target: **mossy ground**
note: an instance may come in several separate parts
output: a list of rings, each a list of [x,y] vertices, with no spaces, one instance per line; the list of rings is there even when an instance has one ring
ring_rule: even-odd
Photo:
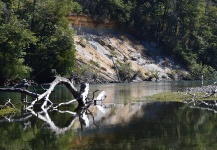
[[[17,110],[16,109],[11,107],[6,107],[1,109],[0,110],[0,115],[2,115],[2,116],[13,112]],[[2,107],[0,104],[0,109]]]
[[[3,108],[2,109],[3,105],[0,105],[0,115],[5,116],[3,115],[10,114],[11,113],[20,110],[17,108],[21,108],[23,104],[22,103],[18,103],[14,104],[14,106],[15,108],[10,107],[12,106],[7,106]]]
[[[162,101],[181,102],[185,100],[191,100],[193,97],[193,95],[187,94],[184,92],[162,92],[164,93],[160,93],[153,95],[144,97],[143,100],[148,101],[154,101],[152,102],[160,101],[158,102]],[[197,92],[199,93],[195,93],[195,100],[217,100],[217,97],[215,95],[207,97],[204,97],[204,93],[203,93]]]

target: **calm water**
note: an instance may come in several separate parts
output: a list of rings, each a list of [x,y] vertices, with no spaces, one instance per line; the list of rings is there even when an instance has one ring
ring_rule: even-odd
[[[217,131],[217,114],[213,111],[214,107],[208,109],[204,109],[205,107],[196,108],[196,105],[190,105],[182,103],[169,103],[157,102],[153,103],[143,102],[134,103],[133,100],[143,100],[144,96],[150,95],[166,91],[181,91],[187,87],[200,86],[200,82],[142,82],[144,83],[122,84],[90,85],[90,98],[93,91],[98,90],[106,90],[107,96],[103,104],[104,113],[95,106],[91,106],[89,110],[78,108],[76,104],[68,107],[64,107],[57,111],[43,111],[35,109],[33,112],[27,112],[20,108],[20,112],[0,117],[0,149],[42,149],[51,150],[88,149],[133,149],[137,150],[156,149],[206,149],[216,149]],[[57,102],[67,101],[73,99],[65,87],[59,86],[54,92],[50,98],[52,101]],[[0,93],[0,98],[1,102],[7,98],[11,98],[14,103],[19,103],[20,95],[9,93]],[[75,112],[80,115],[71,114]]]

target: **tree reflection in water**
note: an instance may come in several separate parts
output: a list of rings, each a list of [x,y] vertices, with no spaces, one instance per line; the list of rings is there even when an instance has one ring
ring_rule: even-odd
[[[81,131],[76,131],[75,137],[72,130],[67,129],[71,124],[75,124],[74,120],[80,117],[82,128],[85,128],[87,124],[91,126],[91,119],[86,122],[82,117],[86,118],[91,117],[89,110],[90,107],[96,107],[93,102],[87,109],[84,107],[78,107],[74,108],[70,106],[71,110],[66,107],[60,107],[56,110],[51,107],[45,111],[40,108],[40,110],[36,111],[36,107],[33,111],[34,115],[31,111],[23,112],[22,117],[16,118],[11,116],[10,121],[20,121],[27,126],[22,129],[26,129],[26,132],[21,132],[22,130],[16,133],[16,138],[9,136],[19,130],[19,126],[16,124],[5,124],[5,126],[1,128],[3,133],[4,129],[7,129],[8,133],[5,139],[10,138],[10,143],[15,143],[12,145],[16,146],[15,139],[24,142],[23,138],[28,138],[28,145],[24,145],[22,149],[27,149],[28,146],[32,149],[75,149],[128,149],[186,149],[190,148],[195,149],[210,149],[217,146],[215,143],[217,130],[215,124],[217,116],[211,112],[200,110],[205,108],[201,104],[199,109],[188,109],[197,104],[191,103],[184,104],[182,103],[170,103],[157,102],[153,103],[144,103],[140,105],[137,103],[124,105],[122,104],[114,105],[111,109],[106,106],[106,114],[99,117],[107,117],[103,119],[101,118],[97,119],[97,115],[94,115],[97,122],[100,126],[99,130],[95,128],[86,128],[89,130]],[[37,123],[37,127],[43,129],[50,129],[48,130],[37,130],[33,137],[29,131],[30,127]],[[115,126],[114,122],[108,122],[115,118],[116,119],[121,116],[126,116],[127,117],[131,116],[130,120],[125,122],[123,118],[119,118],[119,121]],[[67,120],[62,128],[58,123],[64,120]],[[61,118],[61,114],[71,116],[67,118]],[[58,117],[58,121],[53,118],[53,114]],[[207,103],[216,103],[213,101],[203,101]],[[56,134],[48,133],[51,130]],[[44,123],[39,124],[39,120]],[[5,136],[0,135],[0,139]],[[2,147],[0,142],[0,148],[6,148]],[[135,111],[133,114],[129,113]],[[137,112],[141,113],[139,116]],[[3,120],[9,122],[9,120]],[[71,132],[65,132],[69,130]]]
[[[100,111],[104,112],[105,110],[102,105],[103,104],[92,104],[94,103],[91,104],[86,106],[82,106],[78,105],[73,111],[69,110],[61,110],[51,106],[48,107],[40,110],[41,111],[37,111],[32,109],[27,109],[27,111],[23,112],[20,117],[14,117],[15,115],[15,113],[10,114],[6,116],[2,116],[5,118],[3,119],[1,119],[0,122],[22,122],[23,124],[23,129],[27,129],[25,128],[30,127],[35,123],[30,121],[33,116],[34,118],[34,116],[38,119],[42,120],[44,122],[41,127],[42,128],[47,128],[49,129],[57,135],[65,133],[68,130],[73,126],[75,120],[78,118],[80,123],[81,129],[82,131],[83,129],[83,127],[88,127],[90,123],[89,120],[89,116],[91,116],[93,120],[93,124],[97,127],[99,126],[95,123],[93,114],[92,113],[89,109],[90,106],[93,105],[97,107]],[[55,111],[62,114],[69,114],[71,115],[71,119],[65,127],[58,127],[55,123],[51,118],[49,114],[49,112],[52,112]]]
[[[185,149],[187,148],[204,149],[217,146],[215,143],[217,129],[213,124],[216,120],[217,116],[207,111],[201,111],[201,109],[211,110],[216,113],[216,101],[193,101],[185,102],[188,104],[178,103],[162,103],[164,102],[147,103],[121,104],[115,105],[110,108],[106,107],[106,115],[93,115],[89,108],[93,106],[99,108],[97,109],[105,113],[105,110],[99,100],[100,95],[95,99],[87,99],[83,106],[78,104],[77,108],[67,105],[73,103],[77,100],[72,100],[68,102],[57,104],[57,105],[49,103],[47,99],[41,99],[39,107],[36,99],[33,103],[29,104],[34,107],[28,107],[22,110],[21,116],[17,117],[13,114],[4,117],[0,122],[22,122],[23,127],[10,123],[5,123],[1,124],[0,149],[71,149],[81,147],[84,149],[165,149]],[[77,125],[75,120],[79,120],[80,125],[82,130],[89,126],[87,132],[71,130],[73,125]],[[98,127],[95,123],[95,119],[100,126],[100,130],[91,128],[91,119],[93,120],[93,124]],[[29,129],[35,130],[33,134]],[[18,143],[23,143],[17,148]],[[77,92],[79,96],[82,92]],[[190,108],[200,108],[198,109],[188,109]],[[61,117],[62,114],[67,117]],[[33,127],[37,125],[37,129]],[[26,132],[22,132],[23,128]],[[40,130],[42,129],[49,129],[47,130]],[[204,107],[209,105],[209,107]]]
[[[206,110],[210,111],[214,113],[217,113],[217,101],[215,100],[198,100],[200,101],[194,100],[190,100],[192,101],[185,101],[183,102],[187,104],[187,106],[191,107],[189,108],[199,109]]]
[[[83,126],[89,126],[89,122],[88,115],[91,115],[93,119],[94,124],[95,124],[94,120],[94,116],[92,114],[89,110],[90,105],[95,105],[97,108],[103,112],[105,111],[102,106],[102,102],[106,97],[106,92],[104,91],[100,92],[98,96],[95,98],[95,94],[98,90],[94,92],[93,91],[93,96],[91,100],[88,96],[89,92],[89,83],[86,82],[88,81],[82,81],[80,87],[80,91],[77,90],[74,85],[72,80],[70,80],[66,78],[56,76],[54,82],[50,83],[48,88],[44,89],[44,93],[40,94],[38,94],[34,89],[34,92],[26,90],[28,89],[26,88],[20,88],[23,86],[27,86],[25,85],[29,83],[26,80],[19,85],[23,85],[9,88],[0,88],[1,93],[2,92],[16,92],[21,93],[21,101],[25,106],[24,110],[27,112],[20,117],[15,119],[13,114],[12,114],[8,116],[4,116],[4,119],[0,121],[17,122],[15,121],[24,122],[24,128],[30,124],[32,123],[28,121],[32,116],[34,116],[44,121],[43,127],[45,126],[54,132],[58,135],[64,133],[72,127],[76,118],[79,118],[81,129],[83,129]],[[74,98],[74,100],[72,100],[65,102],[60,103],[55,106],[54,104],[49,98],[51,94],[54,89],[58,84],[64,84],[68,89]],[[53,111],[57,111],[59,113],[63,113],[70,114],[72,119],[70,120],[66,126],[61,128],[56,125],[54,121],[53,121],[48,113]],[[67,105],[70,105],[75,102],[79,103],[76,109],[72,111],[68,110],[60,110],[60,107]],[[22,94],[31,96],[31,97],[35,99],[31,102],[28,102],[26,97],[26,95],[24,99],[23,98]],[[40,106],[39,112],[36,108],[39,103]],[[10,104],[10,100],[8,100],[9,105]]]

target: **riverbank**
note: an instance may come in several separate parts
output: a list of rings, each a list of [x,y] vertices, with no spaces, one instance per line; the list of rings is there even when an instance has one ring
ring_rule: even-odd
[[[199,101],[204,100],[217,100],[216,94],[217,92],[217,87],[214,83],[213,85],[210,85],[198,87],[192,87],[184,89],[182,90],[184,91],[170,92],[164,92],[144,97],[145,101],[169,101],[182,102],[188,100],[195,100]]]

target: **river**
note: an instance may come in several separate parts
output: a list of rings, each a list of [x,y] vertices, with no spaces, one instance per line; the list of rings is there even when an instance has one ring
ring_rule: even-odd
[[[82,108],[78,108],[76,104],[62,108],[58,111],[40,111],[36,109],[31,113],[20,108],[20,111],[4,116],[0,116],[0,149],[34,149],[59,150],[82,149],[116,149],[131,149],[135,150],[158,149],[215,149],[217,145],[216,143],[217,135],[216,113],[210,109],[204,109],[193,107],[189,107],[187,104],[175,102],[146,102],[144,96],[152,95],[157,93],[171,91],[181,91],[188,87],[200,86],[200,82],[140,82],[142,83],[98,84],[90,84],[90,98],[95,90],[106,91],[107,96],[101,107],[91,106],[87,109]],[[65,87],[59,85],[52,94],[50,98],[53,102],[57,103],[73,99]],[[10,98],[14,104],[20,101],[20,94],[5,93],[1,93],[0,97],[1,105],[5,99]],[[80,115],[75,115],[71,112],[75,112]],[[40,92],[39,88],[35,89]],[[208,85],[208,82],[203,83]]]

